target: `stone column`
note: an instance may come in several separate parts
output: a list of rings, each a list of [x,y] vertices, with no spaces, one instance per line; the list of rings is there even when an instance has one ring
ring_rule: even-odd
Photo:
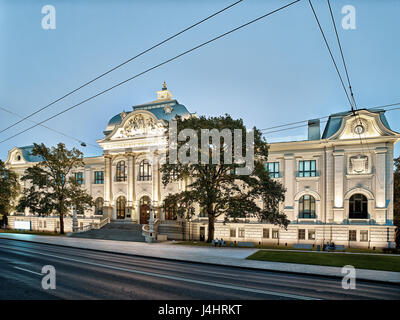
[[[127,205],[130,209],[132,207],[133,195],[133,185],[134,181],[133,172],[134,161],[134,157],[132,153],[128,153],[127,155],[128,161],[128,168],[127,181],[128,185],[127,192]]]
[[[111,166],[111,156],[109,155],[105,155],[104,158],[105,158],[104,177],[104,206],[108,217],[112,218],[111,194],[112,173]]]
[[[343,192],[344,177],[345,173],[344,170],[344,151],[342,150],[335,150],[334,152],[333,150],[334,162],[334,207],[337,208],[343,208],[344,199],[342,198],[344,197]]]
[[[386,147],[380,148],[379,147],[375,149],[376,156],[375,175],[376,197],[376,208],[385,208],[386,206],[386,169],[386,157],[387,149]]]
[[[295,174],[296,170],[295,163],[295,159],[293,154],[285,154],[284,157],[284,187],[286,188],[285,201],[285,209],[289,209],[293,210],[294,204],[294,197],[296,178]]]
[[[334,166],[333,173],[334,185],[333,196],[334,200],[333,213],[333,219],[335,223],[342,223],[345,218],[344,215],[344,176],[346,172],[344,172],[344,150],[333,150],[333,156],[334,160],[333,161]]]

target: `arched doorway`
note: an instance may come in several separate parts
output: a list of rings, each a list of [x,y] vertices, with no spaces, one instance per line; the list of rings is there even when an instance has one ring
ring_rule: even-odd
[[[117,198],[117,219],[125,219],[126,209],[126,201],[125,197],[121,196]]]
[[[150,217],[150,198],[146,196],[143,196],[140,200],[140,224],[148,224],[148,221]]]

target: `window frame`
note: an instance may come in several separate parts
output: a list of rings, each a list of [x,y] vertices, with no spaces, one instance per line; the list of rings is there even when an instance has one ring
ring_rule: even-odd
[[[104,171],[94,171],[94,184],[104,184]],[[100,177],[97,176],[100,175]]]
[[[263,239],[269,239],[270,237],[270,229],[268,228],[263,228]]]
[[[298,240],[306,240],[306,229],[298,229]]]
[[[349,219],[368,219],[368,199],[364,194],[360,193],[356,193],[351,196],[349,200]],[[359,211],[356,211],[358,206],[359,206]]]
[[[126,171],[126,165],[124,160],[119,160],[116,166],[116,181],[119,182],[125,182],[127,178]]]
[[[104,207],[104,199],[100,197],[98,197],[95,201],[95,215],[103,215],[104,211],[103,209]],[[99,208],[98,203],[100,199],[101,201],[101,210],[99,210]],[[102,211],[101,212],[101,213],[98,212]]]
[[[349,230],[349,241],[357,241],[357,230]]]
[[[299,219],[316,219],[316,202],[315,197],[309,194],[305,194],[300,197],[299,201],[299,205],[298,214]],[[305,201],[309,202],[308,207],[309,208],[305,208]],[[308,217],[305,215],[309,215]]]
[[[139,172],[138,181],[151,181],[152,179],[152,168],[150,163],[147,159],[143,159],[139,164]]]
[[[270,178],[280,178],[280,165],[279,161],[270,161],[272,162],[267,162],[265,165],[265,169],[268,171]],[[271,169],[273,170],[270,170]]]
[[[298,165],[298,177],[316,177],[317,175],[317,165],[316,160],[299,160]],[[305,168],[308,167],[308,169]]]

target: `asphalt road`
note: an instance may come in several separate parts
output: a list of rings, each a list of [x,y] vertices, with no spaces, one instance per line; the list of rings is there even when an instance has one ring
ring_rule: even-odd
[[[143,299],[180,300],[184,299],[219,300],[264,299],[270,300],[281,299],[400,299],[400,286],[357,280],[355,290],[343,290],[341,284],[341,279],[245,269],[140,257],[34,243],[0,239],[0,299]],[[56,270],[56,289],[42,289],[42,277],[41,270],[44,265],[53,265]]]

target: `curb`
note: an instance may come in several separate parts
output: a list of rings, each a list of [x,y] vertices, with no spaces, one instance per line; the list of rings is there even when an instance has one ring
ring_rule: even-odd
[[[200,264],[218,266],[225,266],[233,268],[238,268],[248,270],[255,270],[260,271],[275,272],[283,274],[294,274],[313,277],[325,277],[333,279],[342,279],[342,276],[330,275],[313,274],[302,272],[271,269],[254,267],[246,266],[242,266],[230,265],[208,262],[185,260],[181,260],[179,259],[150,256],[120,252],[115,252],[106,250],[87,248],[80,247],[76,247],[69,245],[62,244],[44,243],[39,241],[19,239],[15,239],[3,237],[0,237],[0,239],[12,240],[16,241],[25,242],[29,243],[30,242],[47,245],[67,248],[80,249],[96,252],[108,253],[120,255],[160,260],[169,261]],[[384,284],[389,284],[397,286],[400,286],[400,282],[395,282],[380,280],[360,278],[359,279],[363,281]],[[383,271],[381,270],[371,270],[374,271]],[[361,270],[367,270],[366,268]]]

